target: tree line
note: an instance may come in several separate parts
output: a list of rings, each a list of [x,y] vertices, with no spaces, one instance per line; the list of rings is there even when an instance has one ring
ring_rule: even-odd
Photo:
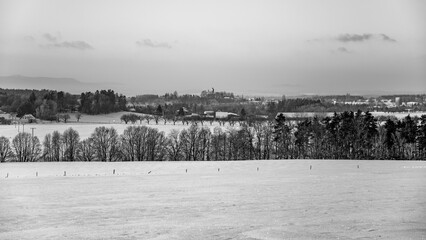
[[[0,92],[0,109],[5,112],[16,114],[16,117],[21,117],[27,114],[31,114],[39,119],[50,120],[57,120],[57,114],[69,111],[75,111],[78,104],[78,97],[62,91],[34,90],[2,90]]]
[[[426,160],[426,114],[419,118],[413,118],[408,116],[401,120],[395,120],[389,119],[383,123],[379,123],[369,112],[359,112],[345,112],[321,119],[316,117],[297,122],[287,121],[283,115],[279,115],[271,122],[254,122],[250,124],[243,122],[238,126],[208,128],[193,124],[182,130],[173,130],[166,134],[158,129],[139,125],[128,126],[120,136],[114,128],[97,127],[88,139],[81,140],[78,132],[71,128],[67,129],[62,134],[57,131],[46,135],[42,143],[36,136],[32,136],[28,133],[20,133],[14,137],[11,143],[4,137],[0,137],[0,162],[17,161],[22,162],[43,161],[196,161],[244,160],[261,159],[391,159]]]
[[[120,111],[126,111],[126,96],[116,93],[112,90],[102,90],[100,91],[98,90],[93,93],[89,92],[81,93],[80,98],[80,102],[79,111],[83,113],[94,114],[103,114]]]
[[[158,114],[157,110],[160,106],[163,110],[163,115],[175,115],[180,109],[185,108],[191,113],[202,114],[206,111],[220,111],[238,113],[245,111],[248,116],[265,115],[269,116],[272,121],[277,112],[302,112],[301,109],[306,109],[310,111],[313,110],[311,108],[318,110],[320,107],[323,111],[327,110],[330,104],[321,103],[320,100],[315,100],[303,98],[281,100],[276,102],[268,102],[266,105],[259,102],[250,102],[246,100],[235,98],[226,99],[220,102],[215,98],[212,99],[208,98],[203,98],[196,95],[192,98],[184,98],[185,94],[177,99],[162,102],[164,103],[158,103],[161,101],[153,101],[147,104],[142,105],[138,105],[130,100],[130,104],[134,104],[134,108],[135,112],[147,114]]]
[[[0,89],[0,110],[9,113],[15,113],[16,117],[20,118],[27,114],[31,114],[37,118],[44,120],[58,121],[65,116],[60,114],[71,112],[77,112],[91,114],[102,114],[126,110],[126,98],[124,95],[116,93],[112,90],[104,90],[92,92],[85,92],[80,95],[74,95],[61,91],[39,90],[28,90]]]

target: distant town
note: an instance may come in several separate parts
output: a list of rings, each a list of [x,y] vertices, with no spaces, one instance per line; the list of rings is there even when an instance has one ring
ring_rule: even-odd
[[[344,95],[326,95],[300,96],[296,97],[292,96],[270,97],[253,97],[241,95],[235,95],[234,93],[216,91],[214,88],[202,91],[200,95],[189,95],[187,94],[179,96],[177,92],[161,95],[139,95],[128,99],[126,106],[129,111],[145,113],[150,114],[155,112],[154,107],[163,106],[167,108],[180,107],[175,112],[181,108],[185,114],[203,114],[207,116],[215,112],[227,111],[239,116],[241,112],[245,115],[256,115],[273,117],[278,112],[300,112],[310,113],[354,111],[359,110],[373,112],[403,112],[408,113],[422,111],[426,111],[426,94],[418,95],[389,95],[373,97],[368,97],[348,94]]]
[[[175,92],[162,95],[146,94],[128,97],[110,90],[103,90],[92,92],[86,92],[79,95],[67,93],[62,91],[42,90],[0,89],[0,112],[3,124],[7,123],[9,119],[18,119],[33,122],[40,120],[57,121],[65,122],[70,118],[70,114],[74,114],[78,120],[82,113],[92,115],[123,111],[146,114],[150,116],[158,123],[160,117],[165,121],[175,121],[183,119],[196,120],[208,120],[212,119],[235,120],[273,120],[278,113],[286,113],[287,119],[312,117],[314,115],[321,115],[337,112],[351,111],[355,112],[359,110],[366,112],[410,113],[426,111],[426,94],[408,95],[389,95],[373,97],[345,94],[347,95],[317,95],[293,97],[294,96],[268,97],[237,95],[231,92],[219,91],[213,88],[203,91],[199,94],[185,94],[181,95]]]

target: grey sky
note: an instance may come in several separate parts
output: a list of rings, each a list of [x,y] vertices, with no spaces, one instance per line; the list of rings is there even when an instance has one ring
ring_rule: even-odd
[[[213,87],[218,90],[226,90],[249,94],[279,94],[295,95],[309,93],[330,94],[345,93],[426,92],[426,1],[418,0],[344,0],[297,0],[291,1],[275,0],[225,0],[221,1],[181,0],[130,1],[82,0],[44,1],[0,0],[0,75],[19,75],[54,77],[69,77],[85,82],[108,82],[119,83],[116,89],[127,94],[178,92],[196,92]]]

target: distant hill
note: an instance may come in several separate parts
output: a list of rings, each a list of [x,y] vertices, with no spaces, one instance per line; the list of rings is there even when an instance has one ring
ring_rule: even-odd
[[[54,90],[68,92],[74,94],[79,94],[83,92],[92,91],[99,89],[104,89],[113,88],[112,84],[96,83],[84,83],[72,78],[61,78],[39,77],[32,77],[17,75],[11,76],[0,76],[0,88],[9,89],[35,89],[39,90],[44,89]]]

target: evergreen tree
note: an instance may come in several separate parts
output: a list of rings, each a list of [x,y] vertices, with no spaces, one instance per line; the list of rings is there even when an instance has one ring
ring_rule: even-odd
[[[162,109],[161,105],[158,105],[157,109],[156,110],[156,115],[163,115],[163,107]]]
[[[34,91],[32,91],[28,99],[28,102],[32,104],[33,105],[34,105],[37,99],[36,95],[35,95]]]
[[[396,124],[390,119],[388,119],[385,124],[384,126],[385,132],[385,139],[384,143],[387,148],[389,157],[394,157],[395,155],[396,136],[396,132],[397,128]]]
[[[418,128],[417,137],[418,135],[418,147],[422,155],[420,157],[424,159],[426,159],[426,115],[422,115],[420,119],[420,125]]]
[[[297,127],[297,131],[294,133],[295,139],[295,144],[297,148],[297,151],[299,158],[304,158],[309,155],[310,151],[309,150],[309,141],[311,137],[311,120],[308,119],[298,123]]]
[[[273,140],[275,143],[275,150],[276,158],[288,158],[289,156],[289,145],[290,133],[290,129],[285,123],[286,117],[281,113],[275,117],[275,124],[273,127],[273,136],[274,136]]]
[[[247,114],[245,109],[243,107],[240,112],[240,117],[242,121],[246,120]]]
[[[32,104],[28,101],[26,101],[18,107],[17,112],[17,117],[21,118],[22,117],[27,114],[34,114],[34,105]]]

